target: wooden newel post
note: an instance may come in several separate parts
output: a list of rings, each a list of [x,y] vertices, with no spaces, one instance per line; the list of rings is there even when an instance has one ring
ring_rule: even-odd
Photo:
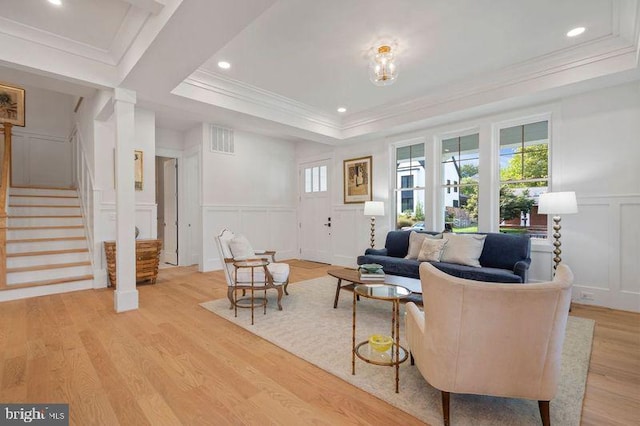
[[[5,122],[3,127],[4,139],[4,149],[2,161],[2,169],[0,187],[0,288],[6,288],[6,258],[7,252],[6,248],[7,242],[6,234],[7,228],[7,202],[10,183],[11,148],[12,124]]]

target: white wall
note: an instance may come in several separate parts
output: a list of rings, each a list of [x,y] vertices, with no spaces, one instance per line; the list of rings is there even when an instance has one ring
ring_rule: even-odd
[[[116,226],[114,164],[115,135],[113,117],[105,121],[94,120],[94,139],[95,171],[96,211],[94,233],[94,246],[96,275],[98,284],[106,286],[105,262],[103,246],[103,241],[114,240],[116,235]],[[155,113],[141,108],[135,108],[135,126],[136,140],[134,149],[143,151],[143,191],[135,191],[136,203],[136,215],[135,222],[140,231],[139,239],[157,238],[157,207],[155,201]]]
[[[184,148],[184,137],[182,133],[176,130],[160,128],[156,127],[155,131],[156,147],[157,150],[163,149],[170,150],[182,151]]]
[[[561,126],[556,136],[557,144],[553,159],[553,191],[576,190],[579,214],[562,217],[562,259],[573,267],[575,275],[574,296],[578,301],[628,310],[640,311],[640,140],[640,83],[636,82],[563,99],[561,103]]]
[[[296,258],[297,238],[296,188],[297,182],[296,151],[294,143],[256,134],[235,130],[235,155],[210,152],[208,141],[208,126],[204,126],[204,139],[202,151],[202,200],[203,270],[220,269],[220,260],[214,239],[221,229],[228,228],[236,232],[247,236],[256,249],[277,249],[279,259]]]
[[[562,258],[575,272],[574,301],[640,312],[640,170],[638,164],[640,157],[640,85],[636,82],[561,99],[555,102],[444,125],[373,142],[369,141],[332,149],[334,161],[332,182],[333,216],[333,250],[335,264],[354,266],[356,257],[368,246],[368,219],[363,217],[362,204],[346,205],[342,203],[342,160],[373,155],[373,199],[385,202],[386,217],[377,219],[376,247],[383,246],[386,232],[394,227],[394,218],[390,211],[389,199],[394,184],[391,143],[405,140],[432,140],[435,135],[475,127],[483,129],[481,133],[490,139],[488,128],[491,124],[538,114],[551,114],[552,124],[551,159],[551,191],[576,191],[579,207],[578,215],[568,215],[562,219]],[[535,282],[551,278],[553,255],[551,241],[533,243],[531,277]],[[304,162],[306,158],[326,152],[326,148],[318,144],[303,143],[298,150],[298,163]]]
[[[72,165],[73,157],[70,139],[73,120],[74,97],[70,95],[33,87],[24,86],[25,92],[25,127],[13,126],[12,153],[12,185],[36,185],[59,187],[73,187]]]

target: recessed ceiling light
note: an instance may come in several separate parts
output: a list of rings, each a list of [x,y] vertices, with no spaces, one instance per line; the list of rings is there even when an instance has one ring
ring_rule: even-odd
[[[568,31],[566,35],[569,37],[574,37],[579,35],[585,32],[586,29],[583,27],[577,27],[573,29],[569,31]]]
[[[344,107],[338,107],[337,110],[339,113],[343,113],[347,111],[348,110]]]
[[[52,4],[53,4],[57,6],[59,6],[63,3],[62,2],[61,0],[47,0]]]
[[[231,65],[229,62],[225,61],[219,61],[217,65],[218,65],[219,68],[224,69],[228,69],[232,66]]]

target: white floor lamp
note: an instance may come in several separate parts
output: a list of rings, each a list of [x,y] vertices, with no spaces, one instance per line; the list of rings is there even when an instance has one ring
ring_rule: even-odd
[[[553,244],[555,248],[553,252],[555,256],[554,259],[554,272],[561,261],[561,247],[560,237],[561,239],[560,228],[561,214],[574,214],[578,212],[576,197],[574,192],[551,192],[541,194],[539,198],[538,209],[538,214],[553,214],[554,225],[553,226],[554,232],[553,236],[555,240]]]
[[[371,248],[374,248],[375,244],[375,216],[384,216],[384,203],[380,201],[366,201],[364,207],[364,216],[371,216],[371,238],[370,240]]]

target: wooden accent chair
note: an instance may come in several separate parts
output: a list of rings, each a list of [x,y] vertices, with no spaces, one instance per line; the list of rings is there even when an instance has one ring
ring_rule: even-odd
[[[423,294],[424,312],[413,303],[406,303],[406,334],[411,357],[411,365],[415,364],[425,379],[442,394],[444,424],[449,426],[449,405],[450,393],[474,394],[538,400],[543,425],[550,425],[549,401],[555,396],[560,373],[561,357],[569,308],[573,275],[569,267],[563,264],[559,265],[552,282],[532,284],[502,284],[473,281],[450,276],[424,261],[419,268]]]
[[[231,303],[231,308],[234,308],[234,291],[240,289],[244,291],[251,288],[251,270],[244,268],[237,271],[233,264],[234,262],[242,260],[263,259],[269,259],[271,263],[267,266],[265,271],[257,267],[254,271],[254,288],[263,289],[264,285],[268,289],[276,289],[278,293],[278,297],[277,301],[279,310],[282,310],[281,302],[283,289],[284,293],[288,295],[287,287],[289,282],[290,267],[287,263],[275,263],[275,251],[267,250],[255,250],[248,248],[247,256],[234,256],[232,250],[233,241],[236,235],[227,229],[223,229],[215,238],[225,273],[225,277],[228,285],[228,297]]]

